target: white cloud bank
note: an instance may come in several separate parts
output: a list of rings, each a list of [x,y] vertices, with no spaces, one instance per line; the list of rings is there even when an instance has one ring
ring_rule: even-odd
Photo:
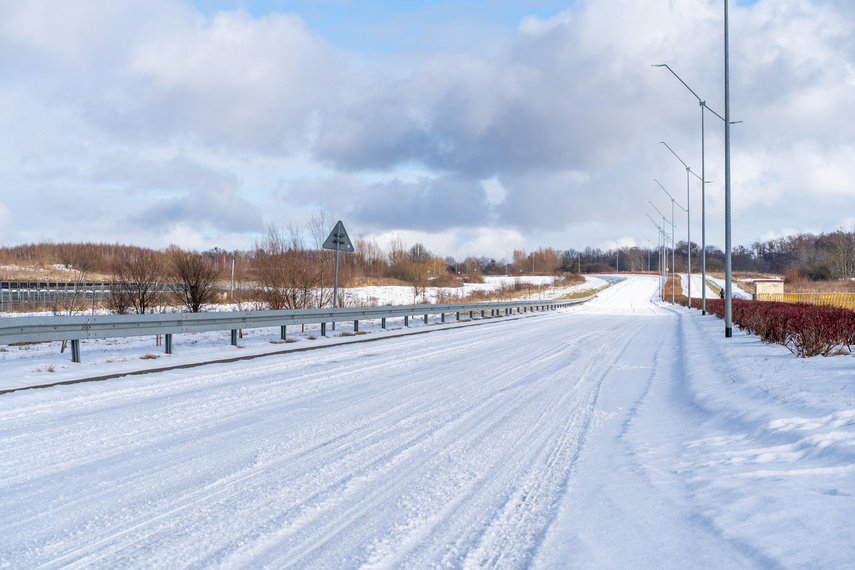
[[[6,210],[2,239],[7,245],[41,239],[115,241],[161,247],[176,239],[186,246],[247,247],[268,223],[284,225],[322,206],[343,219],[352,233],[366,235],[417,235],[455,250],[500,257],[515,247],[599,245],[617,237],[645,242],[647,199],[665,206],[665,196],[649,179],[656,177],[676,196],[685,198],[685,170],[657,141],[664,140],[700,171],[700,118],[696,100],[669,73],[649,65],[668,62],[717,111],[723,114],[721,1],[604,0],[581,2],[549,19],[525,17],[504,47],[489,57],[464,48],[373,59],[335,51],[332,42],[312,31],[297,13],[273,13],[258,19],[239,9],[205,16],[181,0],[128,1],[122,2],[0,2],[0,185]],[[793,228],[799,231],[830,231],[850,223],[855,174],[855,6],[840,0],[761,0],[750,6],[731,6],[733,119],[745,121],[733,128],[734,239],[746,243]],[[720,121],[707,115],[708,243],[722,245],[723,152]],[[699,226],[699,188],[692,189],[693,225]]]

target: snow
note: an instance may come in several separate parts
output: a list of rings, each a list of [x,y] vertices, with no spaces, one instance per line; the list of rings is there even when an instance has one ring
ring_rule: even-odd
[[[157,369],[167,366],[190,365],[211,360],[262,355],[274,352],[340,344],[351,340],[341,335],[353,335],[353,322],[336,323],[337,331],[327,330],[328,338],[320,337],[320,325],[288,326],[288,343],[281,342],[279,327],[243,330],[237,347],[230,346],[230,331],[174,335],[174,355],[164,355],[164,346],[158,346],[154,337],[117,338],[81,341],[82,365],[70,362],[70,347],[62,354],[60,342],[29,344],[18,346],[0,346],[0,391],[72,381],[95,376],[125,374],[133,371]],[[365,304],[374,302],[378,305],[404,305],[413,303],[413,287],[385,286],[342,290]],[[518,297],[525,300],[551,299],[573,294],[582,295],[591,294],[608,285],[607,277],[585,276],[585,283],[568,287],[556,287],[551,290]],[[493,291],[517,281],[543,285],[551,284],[555,278],[538,276],[496,277],[485,277],[485,283],[466,285],[469,290]],[[401,334],[403,319],[388,319],[387,326],[392,332],[382,331],[380,321],[360,321],[359,334],[371,333],[373,337]],[[445,294],[438,288],[426,288],[426,298],[435,300]],[[219,311],[248,310],[248,307],[222,305],[214,308]],[[419,329],[423,324],[422,319],[410,319],[410,329]],[[51,312],[29,313],[33,316],[52,316]],[[441,320],[433,315],[429,321],[432,326]],[[448,324],[454,318],[446,316]]]
[[[379,305],[402,305],[415,304],[421,302],[434,303],[463,302],[467,295],[476,291],[491,292],[503,286],[511,287],[516,283],[529,283],[533,285],[545,286],[553,284],[554,278],[550,276],[484,276],[484,283],[467,283],[462,287],[448,288],[426,287],[424,293],[418,293],[413,287],[397,286],[346,288],[339,289],[339,293],[344,299],[350,298],[358,305],[374,304]],[[595,286],[599,280],[596,276],[586,276],[588,282],[583,286],[575,286],[566,290],[578,290]],[[550,292],[538,292],[533,298],[551,299]]]
[[[404,329],[368,333],[373,342],[0,395],[0,567],[245,567],[382,568],[465,567],[540,568],[845,567],[855,558],[852,513],[855,502],[855,356],[797,359],[783,347],[767,345],[737,330],[726,340],[721,320],[656,300],[657,278],[631,275],[586,304],[563,310],[418,328],[427,334],[400,336]],[[203,340],[196,345],[176,344],[176,355],[155,361],[156,366],[205,360],[249,350],[270,350],[269,342],[261,340],[242,349]],[[148,360],[88,364],[101,350],[84,343],[84,364],[41,376],[91,375],[140,367]],[[0,362],[3,384],[19,370],[48,355]],[[299,341],[295,346],[354,340],[338,337]]]

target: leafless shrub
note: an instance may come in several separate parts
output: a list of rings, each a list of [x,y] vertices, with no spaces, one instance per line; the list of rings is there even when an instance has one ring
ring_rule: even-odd
[[[215,302],[218,292],[218,282],[221,271],[207,256],[185,251],[172,244],[167,251],[169,262],[168,274],[172,283],[172,293],[176,302],[191,312],[201,312],[204,306]]]
[[[304,253],[301,239],[295,228],[290,227],[288,236],[273,226],[269,226],[264,237],[255,243],[252,270],[268,308],[272,310],[305,308],[315,305],[312,290],[314,283],[314,271]]]
[[[164,279],[164,268],[161,255],[151,250],[127,248],[119,251],[112,262],[113,277],[107,302],[112,311],[118,314],[124,314],[132,308],[138,314],[143,314],[151,312],[159,297],[159,285]]]

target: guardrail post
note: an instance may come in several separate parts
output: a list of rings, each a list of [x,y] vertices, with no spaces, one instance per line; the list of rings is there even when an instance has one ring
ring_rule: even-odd
[[[287,326],[283,325],[284,326],[280,326],[280,337],[282,341],[286,340],[286,336]]]
[[[404,316],[404,326],[407,327],[409,326],[409,316]]]
[[[384,329],[386,328],[386,318],[384,317],[385,318],[381,318],[381,328]]]
[[[80,354],[80,347],[78,338],[71,341],[72,362],[77,363],[81,363]]]
[[[230,331],[231,333],[231,337],[230,341],[232,346],[236,346],[237,344],[238,332],[235,328]]]
[[[459,321],[460,319],[460,314],[459,310],[456,314],[456,320]]]
[[[326,336],[326,324],[327,323],[323,322],[321,324],[321,336]]]
[[[473,319],[473,313],[475,312],[470,310],[469,314],[469,318],[470,320]]]
[[[354,320],[354,332],[358,332],[359,328],[359,324],[358,326],[359,321],[358,320]]]
[[[481,317],[484,318],[485,316],[485,310],[482,309],[481,312]]]
[[[171,355],[173,352],[173,347],[172,340],[173,335],[170,333],[164,334],[165,353]]]
[[[445,314],[443,311],[441,314],[441,322],[444,323],[445,323]]]
[[[424,317],[424,324],[427,325],[428,323],[428,314],[425,314]]]

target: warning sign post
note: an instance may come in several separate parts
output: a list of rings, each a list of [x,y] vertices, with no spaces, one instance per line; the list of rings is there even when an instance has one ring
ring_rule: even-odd
[[[339,251],[354,252],[354,248],[344,227],[342,221],[338,221],[329,236],[323,244],[323,249],[336,250],[333,309],[337,309],[337,289],[339,269]],[[332,322],[332,330],[335,330],[335,321]]]

